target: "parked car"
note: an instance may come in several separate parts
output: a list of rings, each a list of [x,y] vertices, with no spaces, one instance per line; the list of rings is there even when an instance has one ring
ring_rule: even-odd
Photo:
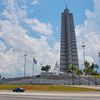
[[[17,88],[13,89],[13,92],[24,92],[26,90],[23,88]]]

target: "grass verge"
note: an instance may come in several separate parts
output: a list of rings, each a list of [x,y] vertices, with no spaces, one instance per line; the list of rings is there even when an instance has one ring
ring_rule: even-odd
[[[86,91],[100,91],[100,90],[96,89],[89,88],[79,87],[70,86],[56,85],[0,85],[0,90],[11,90],[17,87],[21,87],[27,89],[25,90],[39,91],[58,91],[69,92],[73,92]]]

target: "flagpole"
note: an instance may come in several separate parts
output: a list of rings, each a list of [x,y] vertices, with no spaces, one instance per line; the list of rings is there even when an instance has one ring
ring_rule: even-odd
[[[26,75],[26,60],[27,52],[25,50],[24,59],[24,78]]]
[[[33,77],[34,75],[34,61],[33,63]]]
[[[33,57],[33,76],[35,75],[34,70],[35,72],[35,66],[34,65],[37,64],[37,60]]]

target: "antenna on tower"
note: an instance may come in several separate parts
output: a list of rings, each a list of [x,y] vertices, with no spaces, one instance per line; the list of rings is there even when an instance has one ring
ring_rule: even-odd
[[[67,0],[65,0],[66,8],[67,10]]]
[[[67,0],[65,0],[65,11],[69,11],[67,5]]]
[[[66,10],[67,8],[67,0],[66,2]]]

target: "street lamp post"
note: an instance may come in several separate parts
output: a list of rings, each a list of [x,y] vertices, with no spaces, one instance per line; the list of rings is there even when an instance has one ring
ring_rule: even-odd
[[[83,51],[83,55],[84,65],[85,67],[85,47],[86,47],[84,43],[84,41],[82,45]]]
[[[24,78],[26,75],[26,60],[27,52],[25,50],[24,59]]]

